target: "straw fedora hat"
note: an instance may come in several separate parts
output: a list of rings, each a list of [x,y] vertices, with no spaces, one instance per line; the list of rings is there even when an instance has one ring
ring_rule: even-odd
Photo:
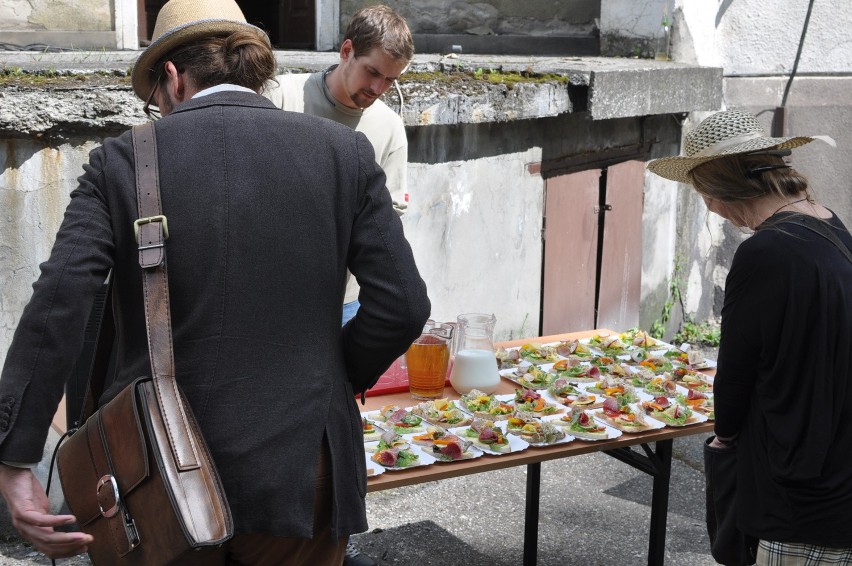
[[[254,32],[265,41],[267,45],[271,45],[266,33],[255,26],[248,24],[241,10],[234,0],[170,0],[161,9],[158,14],[150,46],[142,52],[133,68],[131,76],[133,90],[140,99],[145,100],[151,93],[155,85],[156,78],[153,67],[161,58],[177,47],[201,38],[224,35],[240,30],[246,30]]]
[[[685,136],[685,156],[670,157],[653,160],[648,165],[649,170],[662,177],[683,183],[691,184],[689,173],[696,167],[706,162],[725,156],[763,151],[786,150],[801,146],[817,139],[835,146],[834,141],[829,136],[800,136],[775,138],[766,136],[755,117],[748,113],[735,110],[729,110],[714,114],[704,120]]]

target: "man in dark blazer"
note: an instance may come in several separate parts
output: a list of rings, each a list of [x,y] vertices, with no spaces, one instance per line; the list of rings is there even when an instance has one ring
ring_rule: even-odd
[[[250,564],[340,563],[347,535],[367,529],[365,509],[366,477],[360,417],[355,395],[369,387],[421,331],[431,306],[367,137],[330,121],[280,110],[256,92],[276,71],[267,35],[247,23],[233,0],[172,0],[160,11],[151,46],[139,58],[132,75],[134,91],[166,116],[156,123],[163,214],[168,218],[167,252],[177,378],[203,431],[220,474],[234,517],[236,534],[220,553]],[[133,227],[137,214],[132,142],[129,132],[94,150],[69,204],[53,248],[17,328],[0,380],[0,484],[16,527],[39,550],[57,558],[85,551],[90,535],[53,531],[74,517],[51,515],[41,486],[26,466],[39,462],[49,426],[82,343],[87,316],[97,289],[112,269],[117,361],[113,383],[99,402],[107,401],[135,378],[150,373],[143,308],[142,279]],[[361,310],[342,330],[340,322],[347,267],[361,282]],[[289,560],[298,551],[304,561]]]

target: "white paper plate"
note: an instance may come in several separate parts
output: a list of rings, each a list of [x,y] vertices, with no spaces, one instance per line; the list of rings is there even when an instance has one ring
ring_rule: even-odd
[[[573,441],[576,438],[566,432],[566,436],[563,438],[551,443],[528,443],[529,446],[534,447],[544,447],[562,444],[568,443]],[[518,436],[511,433],[507,433],[513,436]]]
[[[459,399],[455,400],[456,406],[463,412],[476,418],[473,412],[465,406],[463,400]],[[511,404],[514,398],[514,394],[501,394],[494,397],[499,401]],[[508,413],[507,415],[484,417],[490,420],[498,421],[507,419],[510,415]]]
[[[436,463],[450,463],[468,460],[477,458],[483,455],[482,451],[472,444],[469,446],[467,451],[463,453],[463,457],[456,460],[443,460],[433,455],[432,446],[434,445],[426,445],[416,444],[413,437],[417,434],[407,434],[401,436],[413,446],[417,448],[422,452],[434,459]],[[466,440],[461,436],[457,435],[461,440]],[[456,427],[459,428],[467,428],[465,427]]]
[[[595,419],[596,422],[602,425],[606,429],[607,437],[605,438],[588,438],[574,437],[575,440],[586,441],[599,441],[615,439],[621,436],[622,432],[606,423],[602,423],[599,419]],[[561,420],[562,415],[556,415],[542,418],[542,421],[556,421],[553,423],[559,426],[565,426],[566,430],[571,424]],[[592,415],[592,410],[587,412]],[[565,430],[570,434],[574,434],[569,431]]]
[[[634,403],[646,401],[650,401],[654,399],[653,395],[647,393],[638,386],[634,386],[634,391],[639,400]],[[582,383],[577,386],[584,390],[589,394],[595,395],[598,397],[605,398],[606,396],[601,393],[589,390],[595,383]]]
[[[432,456],[437,464],[450,464],[478,458],[483,455],[483,451],[476,446],[472,444],[468,448],[466,452],[464,452],[462,458],[455,460],[442,460],[436,456]],[[419,446],[422,451],[426,452],[431,450],[429,447]]]
[[[506,454],[519,452],[528,448],[529,444],[515,435],[505,434],[505,429],[500,427],[500,423],[494,423],[504,432],[504,436],[509,440],[509,450],[505,452],[499,452],[488,448],[487,446],[474,443],[474,446],[481,451],[486,454],[501,456]],[[458,428],[449,429],[451,433],[455,434],[462,438],[466,439],[465,431],[471,427],[456,427]]]
[[[366,454],[367,452],[368,457],[375,453],[378,449],[379,440],[375,440],[373,441],[368,441],[364,442],[364,448]],[[402,436],[403,440],[408,444],[405,446],[395,446],[401,449],[409,449],[416,445],[412,444],[408,438]]]
[[[658,420],[654,419],[647,415],[644,414],[647,427],[640,430],[636,430],[621,428],[609,422],[603,415],[603,409],[600,409],[592,411],[594,418],[603,424],[617,429],[624,433],[631,434],[639,433],[663,428],[665,424]],[[635,413],[643,410],[635,404],[630,404]]]
[[[717,361],[709,359],[705,359],[703,364],[691,365],[692,369],[699,370],[715,368],[717,367]]]
[[[404,467],[386,467],[373,461],[370,459],[371,455],[367,446],[369,443],[365,443],[365,450],[369,462],[376,466],[380,466],[386,471],[395,471],[406,470],[429,465],[435,463],[435,458],[422,450],[418,445],[410,445],[409,450],[418,455],[418,462],[412,465]]]
[[[707,416],[697,411],[693,411],[691,420],[685,424],[681,425],[672,424],[652,416],[653,415],[646,415],[648,418],[660,422],[665,426],[678,428],[681,427],[686,427],[705,422],[709,419]]]
[[[385,471],[385,467],[372,461],[370,458],[371,455],[365,452],[365,456],[367,472],[367,476],[368,478],[377,476],[383,474]]]

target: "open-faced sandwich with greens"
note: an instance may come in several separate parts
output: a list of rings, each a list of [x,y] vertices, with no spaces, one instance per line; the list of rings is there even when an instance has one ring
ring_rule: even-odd
[[[387,405],[378,412],[377,420],[383,423],[382,427],[391,430],[400,434],[424,432],[425,428],[421,417],[412,413],[406,409],[393,405]]]
[[[546,372],[536,365],[523,360],[513,372],[506,374],[506,377],[524,387],[532,389],[545,389],[556,376],[551,373]]]
[[[677,402],[685,406],[689,407],[696,412],[704,415],[710,420],[714,420],[715,416],[713,394],[689,389],[686,395],[680,394],[676,397]]]
[[[362,415],[362,426],[364,441],[371,441],[378,440],[382,435],[385,431],[377,426],[375,422],[367,418]]]
[[[665,423],[666,425],[678,427],[685,426],[699,421],[690,408],[677,403],[672,403],[663,410],[653,410],[649,412],[650,416]]]
[[[589,345],[601,351],[606,355],[611,356],[615,356],[623,354],[627,351],[627,345],[616,334],[604,336],[597,334],[590,338]]]
[[[575,356],[579,358],[586,358],[591,357],[592,353],[588,346],[582,343],[578,340],[574,339],[575,340],[560,341],[555,347],[556,353],[566,358],[570,358],[571,356]]]
[[[526,343],[520,347],[520,357],[533,363],[538,364],[554,362],[558,360],[559,356],[556,351],[556,347],[552,345],[543,345],[536,343]]]
[[[586,382],[593,382],[601,378],[601,371],[599,367],[590,363],[583,363],[579,362],[575,363],[570,359],[556,361],[548,371],[553,374],[557,379],[561,378],[568,379],[577,383]]]
[[[604,402],[603,408],[595,413],[596,416],[602,419],[607,423],[622,431],[632,433],[645,431],[654,428],[645,418],[642,412],[635,411],[631,405],[626,402],[622,403],[616,397],[608,397]]]
[[[677,387],[674,381],[663,376],[654,377],[654,378],[644,386],[644,391],[656,397],[656,396],[675,397],[677,394]]]
[[[549,422],[543,422],[535,418],[514,417],[510,417],[507,426],[507,432],[518,436],[529,444],[538,446],[554,444],[566,438],[567,434],[563,429]],[[512,425],[513,419],[524,422],[516,422]]]
[[[412,438],[412,442],[419,445],[428,447],[429,453],[439,461],[446,462],[475,458],[481,454],[472,447],[472,442],[461,438],[457,435],[449,432],[441,427],[429,427],[426,433],[414,435]]]
[[[515,410],[530,413],[540,416],[549,415],[563,412],[563,409],[550,403],[539,393],[531,389],[516,389],[514,398]]]
[[[499,453],[506,453],[511,452],[511,446],[508,438],[498,426],[493,421],[475,418],[469,427],[463,429],[463,437],[471,442],[476,446],[488,451]]]
[[[462,411],[451,401],[447,398],[442,398],[422,402],[416,405],[412,409],[412,413],[435,425],[447,427],[447,428],[467,425],[471,422],[472,417]]]
[[[557,420],[551,421],[552,423],[567,429],[568,434],[582,440],[604,440],[609,438],[608,429],[596,421],[588,411],[581,409],[573,409],[570,413],[561,417]]]
[[[486,394],[476,389],[472,389],[469,393],[461,395],[460,401],[463,407],[476,418],[495,420],[505,420],[516,410],[513,404],[500,401],[496,396],[490,394]]]
[[[690,389],[702,392],[711,391],[713,387],[712,382],[706,378],[708,377],[696,371],[684,368],[678,368],[673,371],[676,383]]]

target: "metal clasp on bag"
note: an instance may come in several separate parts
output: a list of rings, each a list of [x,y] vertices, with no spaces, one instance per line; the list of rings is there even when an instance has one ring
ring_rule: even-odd
[[[164,239],[168,239],[169,235],[167,219],[165,215],[158,215],[138,219],[134,221],[134,233],[137,244],[140,244],[140,227],[142,224],[146,224],[154,222],[161,222]],[[162,247],[158,245],[149,247]],[[148,248],[139,248],[143,250]]]
[[[110,518],[114,516],[119,512],[120,496],[116,480],[112,475],[108,474],[101,477],[98,482],[96,493],[99,509],[103,517]],[[108,484],[112,487],[114,502],[112,507],[105,511],[101,503],[101,489]]]

